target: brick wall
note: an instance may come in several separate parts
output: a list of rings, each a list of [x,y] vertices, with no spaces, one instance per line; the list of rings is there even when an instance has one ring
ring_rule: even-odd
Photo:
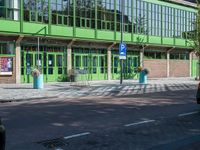
[[[155,59],[151,60],[144,60],[144,68],[147,68],[149,70],[149,74],[148,77],[151,78],[158,78],[167,77],[167,60],[158,60]]]
[[[11,75],[0,75],[0,84],[3,83],[16,83],[16,60],[14,56],[13,59],[13,74]]]
[[[187,77],[191,76],[188,74],[190,73],[189,68],[190,68],[189,65],[189,60],[170,60],[170,77]]]

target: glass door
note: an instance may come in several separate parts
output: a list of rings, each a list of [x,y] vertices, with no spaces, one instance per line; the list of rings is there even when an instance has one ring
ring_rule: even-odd
[[[25,68],[26,72],[25,70],[26,76],[25,81],[26,83],[30,83],[33,82],[33,78],[31,74],[31,72],[34,68],[35,62],[34,56],[35,57],[34,53],[27,52],[25,55],[26,62],[25,60],[26,64],[26,67]]]
[[[48,83],[50,81],[56,81],[56,75],[55,77],[56,72],[55,67],[55,54],[53,53],[47,53],[47,79]]]
[[[120,79],[120,64],[119,55],[112,55],[112,70],[111,68],[112,72],[111,70],[112,74],[112,79]]]
[[[55,71],[56,74],[56,80],[58,81],[62,81],[62,80],[64,73],[64,58],[62,53],[58,54],[56,54],[56,68],[55,66],[56,72]]]
[[[30,51],[32,52],[27,51],[23,51],[22,53],[21,51],[21,82],[24,83],[29,83],[33,82],[33,78],[31,72],[32,74],[32,70],[38,66],[38,62],[39,64],[39,66],[42,71],[43,74],[43,70],[42,69],[44,64],[43,59],[43,54],[41,51],[39,54],[39,61],[38,58],[38,53],[35,51]]]
[[[76,79],[79,81],[84,80],[89,80],[91,78],[90,73],[91,68],[90,67],[90,59],[88,55],[86,54],[76,54],[74,57],[74,67],[76,75]]]
[[[99,73],[98,78],[100,80],[106,80],[107,78],[107,67],[106,63],[107,65],[106,61],[107,63],[106,55],[100,55],[98,61],[99,59],[98,70],[98,75]]]
[[[128,56],[125,62],[124,69],[124,75],[125,79],[137,79],[138,77],[137,70],[136,72],[139,63],[138,61],[138,57],[136,56]]]
[[[91,67],[91,74],[92,78],[91,76],[92,80],[98,80],[98,71],[99,67],[98,69],[98,64],[99,60],[98,62],[98,56],[91,56],[91,64],[92,62]]]
[[[90,60],[89,55],[82,55],[82,69],[80,73],[81,73],[80,76],[82,76],[82,80],[90,80],[91,78],[90,71],[90,67],[89,63],[90,65]]]
[[[44,58],[46,61],[46,63],[44,63],[44,72],[46,75],[46,81],[50,82],[61,81],[62,81],[64,74],[65,74],[64,69],[64,58],[63,53],[47,53],[44,57]]]
[[[73,67],[76,71],[78,74],[78,80],[103,80],[107,79],[107,76],[106,55],[102,55],[84,54],[74,54]]]

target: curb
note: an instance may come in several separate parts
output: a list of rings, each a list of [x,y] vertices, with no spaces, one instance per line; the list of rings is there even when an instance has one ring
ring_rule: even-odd
[[[43,99],[43,100],[46,99],[58,98],[58,96],[52,96],[50,97],[38,97],[26,99],[8,99],[6,100],[0,99],[0,103],[6,103],[13,102],[17,102],[30,101],[38,100]]]

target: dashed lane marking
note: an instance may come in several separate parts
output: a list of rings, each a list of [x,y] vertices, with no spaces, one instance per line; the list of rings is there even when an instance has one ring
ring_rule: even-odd
[[[177,115],[180,117],[186,116],[199,113],[198,111],[194,111],[194,112],[185,113]]]
[[[123,125],[126,126],[124,127],[134,126],[142,124],[154,122],[156,120],[147,120],[139,122]]]
[[[91,134],[90,132],[86,132],[84,133],[76,134],[64,137],[65,140],[68,139],[79,137],[84,136]]]

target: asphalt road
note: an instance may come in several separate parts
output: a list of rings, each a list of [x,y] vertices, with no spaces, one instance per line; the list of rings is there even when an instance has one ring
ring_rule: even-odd
[[[182,90],[180,91],[166,91],[154,93],[140,94],[117,96],[87,96],[80,98],[67,98],[63,97],[59,99],[39,100],[28,102],[17,102],[0,104],[0,113],[3,118],[3,122],[7,130],[7,150],[37,150],[46,150],[50,149],[55,150],[113,150],[170,150],[174,149],[179,150],[189,150],[200,149],[200,105],[197,105],[195,101],[195,90]]]

